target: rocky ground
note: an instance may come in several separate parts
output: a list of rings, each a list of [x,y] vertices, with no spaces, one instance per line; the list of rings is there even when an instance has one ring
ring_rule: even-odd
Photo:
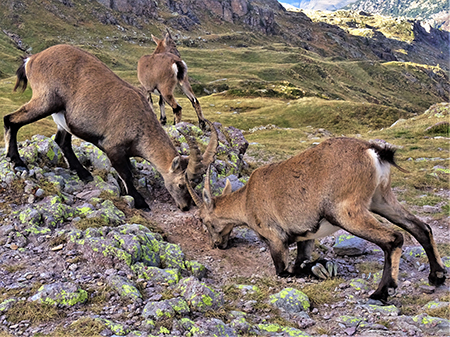
[[[92,169],[95,179],[86,185],[66,168],[58,148],[51,138],[36,136],[20,145],[20,152],[30,171],[12,170],[3,153],[0,158],[0,323],[0,336],[33,336],[37,335],[70,336],[243,336],[259,335],[276,336],[449,336],[450,322],[447,317],[450,298],[448,280],[444,286],[436,288],[427,284],[428,265],[422,248],[407,235],[400,266],[399,289],[389,305],[367,300],[368,296],[375,288],[381,276],[383,254],[376,246],[340,231],[318,242],[316,255],[333,260],[339,264],[339,278],[323,281],[310,278],[282,279],[276,277],[270,255],[264,243],[248,228],[236,228],[233,232],[229,248],[225,250],[211,249],[207,233],[196,217],[196,209],[184,213],[178,210],[165,189],[158,173],[146,161],[134,161],[136,182],[153,209],[149,212],[134,210],[132,198],[121,196],[117,175],[101,152],[88,143],[78,143],[74,148],[80,160]],[[246,165],[244,155],[248,144],[240,132],[233,128],[221,128],[219,154],[213,170],[213,186],[223,187],[227,176],[231,179],[236,190],[246,182],[240,173]],[[431,225],[438,243],[449,244],[449,217],[436,221],[430,214],[434,209],[423,207],[415,210],[420,217]],[[197,128],[185,123],[166,129],[182,153],[187,153],[188,147],[178,129],[182,129],[196,137],[199,144],[206,144],[209,138]],[[450,268],[450,256],[443,259]],[[449,195],[449,190],[439,192]]]

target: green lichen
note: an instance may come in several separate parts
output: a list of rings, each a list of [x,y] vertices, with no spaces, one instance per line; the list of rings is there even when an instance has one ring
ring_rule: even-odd
[[[16,299],[10,298],[12,299],[8,299],[0,303],[0,312],[5,312],[9,309],[11,305],[17,301]]]
[[[170,334],[170,331],[165,327],[160,327],[159,333],[162,334]]]
[[[63,290],[59,293],[55,299],[54,299],[47,297],[41,301],[44,303],[51,305],[73,306],[79,303],[85,303],[88,298],[88,294],[85,290],[79,289],[78,290],[78,291],[73,293],[69,293]],[[44,290],[44,286],[42,286],[39,290],[39,291],[43,291]]]
[[[312,336],[308,334],[298,329],[297,329],[290,327],[284,327],[283,326],[282,331],[286,333],[290,336],[295,337],[310,337]]]
[[[287,299],[289,304],[292,305],[296,306],[300,305],[304,308],[302,309],[306,311],[309,309],[310,305],[309,299],[307,295],[300,291],[296,289],[292,288],[285,288],[277,294],[270,296],[270,303],[272,303],[273,304],[281,299]],[[295,300],[294,298],[295,295]]]
[[[336,245],[340,244],[341,243],[346,240],[349,240],[355,238],[355,236],[351,235],[347,235],[343,234],[345,235],[340,235],[337,239]]]
[[[363,290],[367,290],[370,288],[368,288],[366,280],[362,279],[352,279],[350,283],[350,286],[354,288],[355,290],[359,291]]]
[[[126,328],[122,325],[114,322],[110,320],[97,318],[96,320],[97,320],[103,323],[115,334],[121,336],[123,336],[129,333],[129,329]]]
[[[381,306],[369,304],[368,307],[370,311],[390,315],[394,314],[398,314],[399,310],[395,305],[385,306]]]
[[[190,309],[187,303],[184,299],[179,298],[169,302],[174,311],[179,314],[182,314],[190,312]]]
[[[50,233],[51,231],[49,228],[45,227],[34,226],[30,226],[26,228],[25,227],[25,232],[29,233],[30,234],[38,235]]]
[[[257,326],[259,330],[263,331],[272,332],[280,332],[282,328],[280,325],[276,324],[258,324]]]
[[[366,318],[357,317],[344,315],[345,316],[340,316],[339,319],[340,321],[348,326],[359,326],[363,327],[364,325],[363,321],[364,323],[366,320]]]
[[[141,293],[137,290],[137,288],[133,286],[128,284],[124,284],[123,286],[122,284],[122,291],[121,295],[130,298],[135,299],[142,298],[142,297]]]

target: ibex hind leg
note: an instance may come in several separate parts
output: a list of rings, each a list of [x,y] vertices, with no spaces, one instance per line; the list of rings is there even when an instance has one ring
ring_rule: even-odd
[[[428,258],[430,266],[430,271],[429,278],[430,284],[438,286],[444,283],[446,278],[446,271],[436,246],[430,226],[423,222],[412,214],[407,211],[403,207],[397,200],[391,191],[388,191],[383,198],[375,198],[375,200],[371,206],[371,211],[384,217],[396,225],[412,234],[417,241],[423,246]]]
[[[23,126],[31,123],[48,116],[61,109],[58,107],[49,106],[44,102],[38,99],[32,99],[31,101],[21,107],[15,112],[4,117],[4,128],[6,155],[9,160],[17,167],[26,167],[19,154],[17,144],[17,134],[19,129]]]
[[[187,97],[190,101],[198,117],[199,125],[199,127],[204,131],[208,130],[207,129],[207,123],[205,122],[205,118],[202,111],[200,104],[198,100],[195,96],[193,92],[192,88],[189,82],[186,77],[181,81],[179,83],[183,91]]]
[[[370,295],[370,298],[386,302],[388,297],[394,295],[396,290],[399,270],[399,266],[403,242],[403,235],[380,224],[372,214],[362,206],[359,208],[352,207],[351,209],[343,207],[336,216],[336,220],[343,229],[354,235],[376,244],[384,251],[385,259],[382,277],[378,287],[375,292]]]
[[[85,182],[92,181],[93,178],[89,171],[85,168],[83,166],[79,161],[74,152],[72,147],[71,142],[72,135],[66,131],[62,129],[58,128],[58,130],[55,136],[55,141],[61,149],[69,165],[69,169],[76,171],[79,178]]]

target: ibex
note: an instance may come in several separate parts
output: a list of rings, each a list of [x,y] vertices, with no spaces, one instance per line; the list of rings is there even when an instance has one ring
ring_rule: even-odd
[[[165,37],[161,40],[152,35],[153,40],[158,45],[152,55],[144,55],[139,59],[137,69],[138,79],[147,92],[149,101],[152,102],[151,95],[152,92],[159,93],[160,120],[163,125],[167,122],[165,113],[164,100],[172,107],[175,118],[175,123],[180,123],[182,116],[182,108],[177,102],[172,94],[178,82],[184,93],[190,101],[197,114],[200,128],[204,130],[206,128],[205,119],[199,102],[195,96],[188,80],[186,63],[182,60],[179,52],[176,47],[175,41],[173,40],[168,29]]]
[[[268,245],[275,267],[277,275],[284,277],[294,275],[303,270],[301,265],[309,259],[314,239],[329,235],[339,229],[343,229],[354,235],[376,244],[384,251],[385,259],[382,278],[377,289],[370,297],[377,300],[386,301],[389,295],[393,295],[396,289],[403,238],[402,234],[379,223],[371,212],[378,214],[412,234],[424,248],[428,257],[430,268],[429,280],[432,285],[444,284],[446,272],[436,247],[430,227],[402,207],[392,192],[390,185],[390,164],[402,170],[394,161],[395,150],[390,147],[351,138],[336,138],[327,140],[316,146],[285,161],[268,165],[257,169],[252,173],[247,184],[231,194],[231,185],[227,183],[222,195],[215,197],[211,195],[208,169],[202,200],[198,197],[188,183],[189,190],[199,208],[199,216],[208,229],[213,245],[222,249],[226,248],[230,233],[235,225],[247,225],[261,236]],[[297,257],[292,271],[288,271],[288,245],[297,241]]]
[[[127,193],[135,199],[135,207],[149,209],[148,205],[133,184],[130,157],[141,157],[151,162],[162,175],[166,187],[180,209],[188,211],[192,200],[186,186],[186,179],[198,179],[208,164],[212,162],[217,144],[217,134],[213,134],[203,157],[197,148],[192,149],[189,158],[180,156],[166,133],[158,121],[149,103],[139,90],[119,78],[104,64],[94,56],[78,48],[68,45],[57,45],[26,58],[17,71],[17,80],[14,90],[20,89],[25,90],[29,81],[32,89],[32,99],[14,112],[4,117],[5,139],[7,156],[15,166],[27,167],[19,155],[17,145],[17,133],[20,127],[51,115],[57,125],[56,142],[60,147],[71,169],[76,171],[82,181],[89,181],[93,179],[88,170],[82,166],[73,151],[71,144],[72,134],[91,143],[104,151],[124,183]]]

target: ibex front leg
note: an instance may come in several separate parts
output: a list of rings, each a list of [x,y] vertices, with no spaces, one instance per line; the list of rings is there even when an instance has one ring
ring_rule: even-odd
[[[74,152],[72,147],[71,142],[72,135],[63,129],[58,128],[58,130],[55,136],[55,141],[61,149],[68,163],[71,170],[75,170],[80,179],[86,182],[94,180],[89,171],[80,163]]]
[[[277,275],[281,277],[289,277],[294,275],[287,270],[288,264],[288,245],[277,238],[271,238],[270,240],[266,238],[266,242],[268,243],[270,251],[275,267]]]
[[[150,210],[150,208],[143,197],[136,189],[133,183],[132,170],[132,166],[129,158],[123,156],[124,151],[119,150],[121,149],[117,149],[114,151],[108,151],[107,154],[110,160],[112,165],[118,173],[124,184],[127,194],[133,197],[135,201],[135,207],[139,209]]]

